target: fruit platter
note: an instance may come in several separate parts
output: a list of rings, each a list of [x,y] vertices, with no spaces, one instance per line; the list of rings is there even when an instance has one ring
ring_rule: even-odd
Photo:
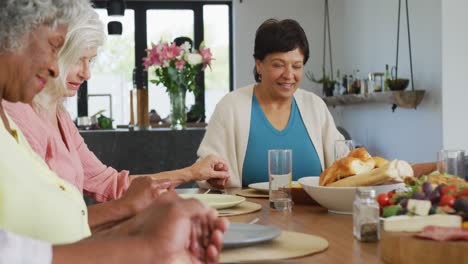
[[[461,178],[451,175],[436,172],[429,175],[422,176],[418,179],[414,178],[405,178],[406,187],[402,190],[394,190],[387,193],[382,193],[378,195],[377,200],[379,204],[382,218],[386,218],[399,215],[420,216],[439,214],[459,215],[464,221],[468,221],[468,183]]]
[[[456,176],[436,172],[417,178],[405,178],[406,187],[401,189],[379,194],[377,198],[380,208],[382,227],[380,246],[382,260],[387,263],[462,263],[468,256],[468,208],[468,182]]]

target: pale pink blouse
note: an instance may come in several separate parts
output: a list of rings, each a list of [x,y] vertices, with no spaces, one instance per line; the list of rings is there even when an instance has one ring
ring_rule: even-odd
[[[120,198],[127,189],[129,185],[128,171],[124,170],[119,172],[114,169],[103,164],[88,148],[71,118],[67,112],[59,111],[57,116],[61,132],[57,131],[49,120],[43,115],[35,112],[33,108],[29,105],[21,103],[12,103],[4,101],[2,103],[4,108],[21,130],[33,149],[44,159],[52,171],[56,172],[59,176],[73,184],[83,193],[87,194],[97,201],[102,202]]]

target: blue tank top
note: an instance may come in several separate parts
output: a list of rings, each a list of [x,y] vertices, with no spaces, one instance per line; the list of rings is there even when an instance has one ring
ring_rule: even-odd
[[[242,171],[242,186],[245,187],[252,183],[263,182],[268,182],[268,149],[292,149],[292,175],[294,180],[307,176],[319,176],[322,171],[320,160],[306,129],[295,100],[293,97],[290,117],[286,128],[280,131],[273,127],[265,115],[255,95],[253,95],[249,136],[247,148]]]

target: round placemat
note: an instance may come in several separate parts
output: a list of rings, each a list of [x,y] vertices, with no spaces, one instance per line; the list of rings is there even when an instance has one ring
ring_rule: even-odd
[[[261,210],[262,206],[259,204],[253,202],[245,201],[240,204],[236,206],[224,209],[219,209],[218,212],[219,216],[223,217],[226,216],[232,216],[246,214],[254,212]]]
[[[269,198],[269,195],[263,192],[258,191],[254,189],[249,188],[247,189],[241,189],[233,192],[233,194],[234,194],[245,197],[252,198]]]
[[[282,234],[277,238],[269,242],[242,248],[224,249],[221,254],[220,263],[244,262],[253,261],[266,261],[279,260],[300,257],[316,253],[321,252],[327,249],[329,244],[327,240],[318,236],[301,233],[285,231],[282,231]]]

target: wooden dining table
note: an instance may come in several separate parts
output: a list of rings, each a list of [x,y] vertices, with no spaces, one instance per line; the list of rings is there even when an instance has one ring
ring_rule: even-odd
[[[324,208],[317,205],[303,204],[294,204],[291,212],[286,212],[276,211],[269,208],[269,200],[266,198],[247,198],[247,200],[262,205],[262,210],[253,213],[228,217],[231,222],[238,222],[247,223],[258,218],[258,224],[274,226],[286,231],[290,231],[304,233],[319,236],[325,239],[329,242],[329,247],[325,251],[303,257],[291,259],[274,261],[274,263],[364,263],[384,263],[380,258],[378,243],[363,243],[356,240],[353,236],[352,215],[345,215],[330,213]],[[234,193],[237,189],[228,189],[227,193]],[[183,189],[178,192],[184,193],[189,191]],[[196,192],[202,192],[205,190],[200,190]],[[194,192],[193,189],[189,192]]]

